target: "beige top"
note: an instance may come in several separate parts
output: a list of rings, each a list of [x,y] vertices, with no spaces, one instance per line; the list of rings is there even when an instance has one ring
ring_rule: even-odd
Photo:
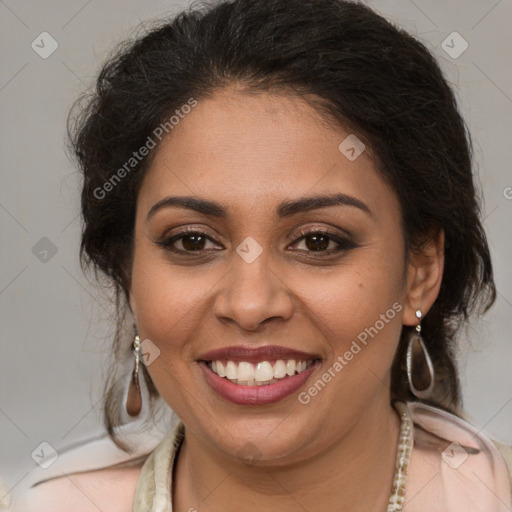
[[[407,479],[406,496],[404,508],[408,512],[509,512],[512,508],[512,448],[492,442],[466,421],[439,409],[416,402],[408,402],[408,406],[415,425],[413,432],[414,444]],[[172,512],[172,474],[175,458],[186,433],[181,420],[164,438],[147,459],[142,469],[137,485],[133,508],[133,512]]]

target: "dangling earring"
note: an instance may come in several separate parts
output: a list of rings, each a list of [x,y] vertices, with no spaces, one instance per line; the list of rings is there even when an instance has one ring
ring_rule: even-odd
[[[139,358],[141,347],[140,339],[137,334],[133,343],[135,362],[129,386],[126,404],[126,410],[129,415],[133,417],[138,416],[141,410],[142,404],[141,390],[140,388],[138,372],[139,368]]]
[[[406,361],[407,375],[411,391],[416,397],[424,399],[428,398],[431,394],[434,387],[434,368],[430,357],[421,335],[421,327],[420,323],[422,315],[421,310],[416,310],[416,316],[418,319],[418,324],[416,327],[415,332],[411,333],[408,342]],[[425,372],[425,366],[428,368],[430,383],[423,389],[418,389],[413,382],[413,373],[418,373],[416,369],[418,361],[421,357],[424,359],[423,371],[419,374],[419,380],[424,382]]]

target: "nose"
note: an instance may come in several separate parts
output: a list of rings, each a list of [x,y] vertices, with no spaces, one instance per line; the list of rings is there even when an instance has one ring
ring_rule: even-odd
[[[234,255],[234,263],[217,292],[214,304],[214,314],[221,321],[225,323],[237,324],[243,330],[252,331],[256,330],[264,323],[268,324],[271,319],[284,321],[293,315],[293,303],[291,291],[288,286],[275,270],[270,267],[268,258],[264,251],[256,260],[249,263],[237,255]]]

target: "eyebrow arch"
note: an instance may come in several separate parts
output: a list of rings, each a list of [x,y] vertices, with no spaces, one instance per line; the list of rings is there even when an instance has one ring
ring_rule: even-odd
[[[326,195],[320,195],[301,198],[297,200],[292,200],[281,203],[278,209],[278,216],[281,218],[289,217],[298,213],[331,206],[350,206],[355,207],[363,211],[372,217],[373,214],[369,207],[363,202],[355,197],[341,193],[336,194]]]
[[[156,212],[164,208],[173,207],[173,206],[187,209],[191,209],[205,215],[221,218],[225,218],[227,215],[226,211],[222,205],[208,200],[189,196],[168,196],[159,201],[152,206],[149,211],[146,218],[147,223]]]
[[[341,193],[326,195],[319,195],[301,198],[296,200],[285,201],[280,204],[277,210],[278,218],[286,218],[306,211],[333,206],[351,206],[359,209],[371,216],[374,216],[369,207],[363,202],[355,197]],[[168,196],[159,201],[152,206],[149,211],[146,218],[147,223],[155,213],[164,208],[175,207],[191,209],[205,215],[220,218],[227,218],[227,210],[220,204],[209,200],[188,196]]]

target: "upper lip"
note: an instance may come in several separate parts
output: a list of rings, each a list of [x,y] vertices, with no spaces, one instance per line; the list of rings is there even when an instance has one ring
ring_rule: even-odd
[[[211,350],[201,355],[198,360],[206,361],[225,360],[237,362],[246,361],[244,362],[255,363],[260,361],[285,359],[306,360],[318,359],[320,358],[317,354],[309,353],[281,346],[274,345],[270,345],[258,347],[250,347],[240,345]]]

